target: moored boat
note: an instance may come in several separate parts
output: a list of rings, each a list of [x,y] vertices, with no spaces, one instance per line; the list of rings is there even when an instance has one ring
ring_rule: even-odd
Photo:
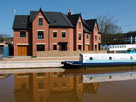
[[[136,54],[130,53],[132,54],[128,53],[119,53],[115,54],[80,54],[80,58],[79,61],[65,61],[61,63],[64,64],[64,68],[80,68],[95,67],[106,67],[113,66],[111,67],[116,66],[135,66],[136,64]]]

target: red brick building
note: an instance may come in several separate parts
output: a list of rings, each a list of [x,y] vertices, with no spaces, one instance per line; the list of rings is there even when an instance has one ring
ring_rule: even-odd
[[[101,34],[99,34],[97,20],[95,19],[87,20],[83,20],[81,14],[73,14],[70,10],[67,15],[60,12],[45,12],[40,9],[39,11],[30,11],[30,15],[16,15],[14,21],[13,27],[14,33],[14,56],[35,56],[37,55],[37,51],[77,51],[79,50],[84,51],[99,50],[100,48],[101,38]]]

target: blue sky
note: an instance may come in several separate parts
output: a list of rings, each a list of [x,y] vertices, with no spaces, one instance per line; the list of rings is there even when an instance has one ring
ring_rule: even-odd
[[[83,18],[86,19],[92,19],[96,18],[100,16],[111,16],[116,20],[118,21],[115,23],[122,27],[123,32],[133,31],[135,30],[136,32],[136,0],[1,0],[0,5],[0,33],[9,34],[13,36],[13,32],[12,27],[15,14],[18,15],[28,15],[31,9],[32,10],[39,10],[40,6],[44,11],[57,11],[65,13],[67,13],[69,9],[71,9],[73,13],[81,13]]]

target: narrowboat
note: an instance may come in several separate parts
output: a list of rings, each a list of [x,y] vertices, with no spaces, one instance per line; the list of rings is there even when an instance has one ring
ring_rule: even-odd
[[[107,67],[122,66],[135,66],[136,64],[136,54],[132,53],[114,53],[116,54],[112,53],[111,55],[111,53],[107,53],[107,54],[102,53],[100,54],[80,54],[80,58],[79,61],[65,61],[61,63],[64,65],[64,68],[80,68],[95,67]]]

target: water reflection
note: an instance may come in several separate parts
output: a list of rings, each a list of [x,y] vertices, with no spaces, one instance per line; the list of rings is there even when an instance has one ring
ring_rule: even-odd
[[[14,99],[13,99],[9,102],[91,102],[89,101],[98,102],[116,102],[114,101],[122,102],[120,101],[127,102],[135,102],[136,100],[136,92],[134,91],[136,88],[135,89],[136,83],[136,74],[135,70],[122,70],[118,71],[112,70],[108,72],[103,71],[98,71],[96,72],[91,69],[79,69],[75,70],[69,69],[71,70],[66,70],[62,72],[57,71],[47,72],[40,71],[37,73],[34,71],[26,73],[15,73],[14,76],[10,74],[0,74],[0,83],[1,85],[2,80],[8,81],[12,84],[14,81],[14,88],[9,86],[11,84],[5,84],[5,88],[7,85],[9,89],[13,89],[14,91],[12,94],[14,95]],[[4,98],[8,98],[6,95],[2,97]],[[0,88],[4,87],[0,85]],[[11,80],[6,80],[6,79],[10,79]],[[12,76],[13,78],[10,77]]]
[[[51,72],[49,73],[39,73],[21,74],[15,74],[14,78],[15,82],[15,90],[14,94],[15,96],[15,100],[18,102],[72,102],[70,101],[77,102],[81,102],[82,97],[83,93],[83,77],[79,75],[80,76],[68,76],[60,75],[60,72]]]

